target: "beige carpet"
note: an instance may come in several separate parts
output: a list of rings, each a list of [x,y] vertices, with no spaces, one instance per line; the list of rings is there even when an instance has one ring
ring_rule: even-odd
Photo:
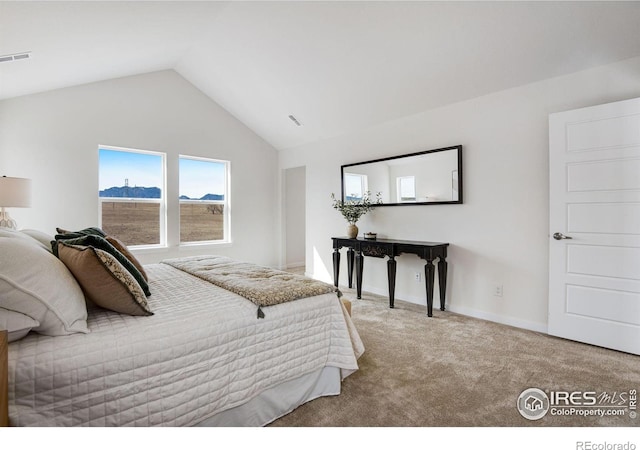
[[[385,298],[364,293],[362,300],[357,300],[352,290],[346,290],[345,297],[352,301],[353,317],[366,349],[359,361],[360,370],[343,381],[342,395],[317,399],[304,405],[270,425],[280,427],[511,427],[542,426],[565,427],[640,426],[640,418],[631,419],[627,413],[622,417],[546,416],[534,422],[521,417],[516,407],[517,398],[523,390],[533,387],[546,391],[593,391],[614,396],[632,389],[640,390],[640,357],[561,339],[435,309],[433,318],[426,317],[426,308],[397,300],[395,309],[390,309]]]

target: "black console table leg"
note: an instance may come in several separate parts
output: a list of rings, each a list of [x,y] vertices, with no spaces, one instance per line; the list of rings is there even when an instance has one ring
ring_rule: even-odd
[[[388,277],[389,299],[389,307],[394,308],[395,285],[396,273],[396,262],[394,258],[390,257],[387,262]]]
[[[351,288],[353,287],[353,276],[354,256],[354,252],[353,248],[348,248],[347,253],[348,275],[348,287]]]
[[[445,259],[441,257],[438,263],[439,288],[440,300],[440,310],[445,312],[445,298],[446,294],[447,274],[447,267],[448,265]]]
[[[358,251],[355,256],[356,277],[357,299],[361,299],[362,288],[363,266],[363,262],[364,258],[362,252]]]
[[[334,285],[337,289],[338,288],[339,282],[339,277],[340,257],[340,253],[339,249],[335,248],[333,254],[333,263],[334,281]]]
[[[434,276],[435,268],[432,260],[428,260],[425,266],[425,282],[426,286],[427,306],[427,313],[428,317],[432,317],[433,309],[434,283]]]

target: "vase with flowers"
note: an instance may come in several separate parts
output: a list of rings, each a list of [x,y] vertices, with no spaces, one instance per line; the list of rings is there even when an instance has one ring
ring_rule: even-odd
[[[375,201],[371,199],[371,193],[368,191],[362,195],[362,198],[343,201],[337,199],[333,193],[331,195],[333,202],[333,208],[339,211],[348,222],[347,235],[350,238],[355,238],[358,234],[358,228],[356,224],[361,217],[372,209],[374,206],[382,203],[381,198],[381,193],[377,192]]]

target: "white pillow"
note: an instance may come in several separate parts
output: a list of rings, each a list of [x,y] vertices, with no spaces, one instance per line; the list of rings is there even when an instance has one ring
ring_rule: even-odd
[[[86,304],[82,290],[72,275],[61,261],[42,247],[32,239],[21,239],[0,237],[0,307],[26,315],[40,324],[32,330],[41,334],[54,336],[71,334],[80,332],[88,334]]]
[[[27,335],[32,328],[39,326],[39,322],[23,314],[14,311],[10,311],[2,308],[0,308],[0,330],[8,330],[8,341],[11,342],[16,341]]]
[[[0,227],[0,237],[20,239],[24,240],[32,244],[43,248],[51,252],[51,246],[50,242],[46,244],[43,243],[38,239],[24,232],[2,227]]]
[[[51,242],[56,239],[52,236],[44,232],[38,230],[28,229],[24,229],[19,231],[22,233],[34,239],[41,244],[47,250],[52,253]]]

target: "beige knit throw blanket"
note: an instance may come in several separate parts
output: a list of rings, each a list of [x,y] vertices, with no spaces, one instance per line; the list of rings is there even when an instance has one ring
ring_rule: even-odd
[[[299,275],[289,273],[253,264],[235,261],[227,257],[207,255],[162,260],[161,262],[190,274],[244,297],[258,305],[258,318],[264,318],[264,313],[260,307],[274,305],[302,298],[334,292],[341,296],[334,286]]]

